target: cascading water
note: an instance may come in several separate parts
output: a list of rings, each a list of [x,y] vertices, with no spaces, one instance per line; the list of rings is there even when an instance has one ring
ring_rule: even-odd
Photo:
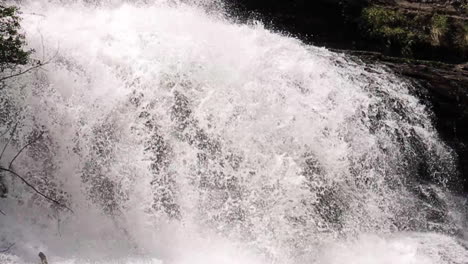
[[[54,59],[42,69],[8,81],[1,94],[1,132],[12,133],[12,139],[1,162],[5,164],[28,142],[42,132],[42,137],[23,152],[15,161],[14,168],[42,191],[72,208],[73,213],[50,203],[30,190],[14,177],[3,176],[9,189],[7,198],[0,199],[0,230],[2,244],[15,243],[9,253],[0,254],[1,263],[36,263],[38,251],[46,252],[50,263],[418,263],[468,263],[468,252],[464,247],[464,211],[445,186],[456,181],[453,152],[441,142],[432,126],[428,111],[411,93],[412,86],[378,66],[365,65],[346,56],[303,44],[298,40],[270,32],[258,24],[238,25],[197,5],[172,2],[91,4],[31,1],[22,4],[24,29],[36,56]]]

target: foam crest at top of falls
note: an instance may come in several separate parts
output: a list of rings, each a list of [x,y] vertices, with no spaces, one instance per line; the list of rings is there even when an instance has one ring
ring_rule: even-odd
[[[363,64],[357,60],[268,31],[261,24],[241,25],[229,22],[221,16],[210,15],[202,8],[178,3],[89,5],[80,3],[64,4],[31,1],[23,6],[23,26],[36,57],[53,58],[42,70],[11,81],[0,99],[10,102],[2,106],[1,117],[9,120],[6,125],[16,122],[20,124],[5,157],[11,157],[34,134],[43,131],[44,136],[19,157],[16,168],[40,188],[73,208],[75,215],[52,206],[14,180],[9,180],[10,198],[0,200],[6,215],[0,225],[3,240],[17,243],[14,253],[33,260],[40,249],[57,258],[78,259],[141,256],[177,263],[200,262],[217,262],[224,257],[225,263],[237,263],[231,259],[240,248],[246,254],[241,263],[286,262],[311,260],[323,246],[344,243],[344,247],[354,249],[346,243],[363,233],[382,235],[403,231],[455,233],[459,227],[445,185],[454,174],[452,153],[438,138],[425,108],[410,92],[411,86],[380,67]],[[323,263],[339,263],[334,259],[325,254]],[[400,260],[401,252],[395,249],[395,259]],[[206,258],[198,253],[214,251]]]

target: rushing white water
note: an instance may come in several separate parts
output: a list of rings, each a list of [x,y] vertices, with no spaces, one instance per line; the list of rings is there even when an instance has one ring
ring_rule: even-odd
[[[1,95],[2,133],[19,124],[1,162],[6,165],[23,145],[43,131],[43,136],[18,157],[13,167],[45,193],[67,204],[74,213],[49,203],[13,177],[4,177],[9,189],[8,197],[0,200],[0,232],[2,244],[16,243],[9,252],[0,256],[1,263],[36,263],[39,250],[45,252],[51,263],[253,263],[468,263],[468,252],[463,245],[464,212],[445,187],[456,176],[453,153],[441,142],[432,126],[427,110],[410,92],[411,86],[380,67],[361,64],[344,56],[265,30],[260,24],[240,25],[228,21],[216,12],[205,12],[208,5],[182,4],[176,2],[88,4],[32,1],[23,4],[23,27],[37,58],[54,58],[44,69],[9,80]]]

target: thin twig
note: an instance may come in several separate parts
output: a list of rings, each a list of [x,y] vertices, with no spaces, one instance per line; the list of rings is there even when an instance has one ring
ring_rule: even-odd
[[[22,75],[28,72],[41,67],[45,65],[47,63],[40,63],[23,71],[17,72],[19,73],[14,74],[1,78],[0,77],[0,82],[1,82],[8,79]]]
[[[45,15],[36,13],[25,13],[23,14],[33,15],[37,16],[46,17]]]
[[[10,137],[4,147],[0,155],[0,161],[1,159],[2,158],[4,153],[12,138],[14,133],[15,133],[18,123],[16,123],[14,127],[12,132],[11,133]]]
[[[40,60],[39,60],[37,65],[31,67],[23,71],[17,72],[19,73],[14,74],[1,78],[0,77],[0,82],[2,82],[5,80],[22,75],[28,72],[41,67],[50,63],[51,62],[58,56],[59,50],[60,47],[58,47],[55,53],[51,58],[41,64]],[[44,57],[44,54],[43,55]]]
[[[0,209],[0,214],[5,215],[3,216],[7,215],[1,210]]]
[[[16,159],[26,148],[34,143],[41,138],[44,133],[45,132],[41,132],[38,136],[29,142],[24,146],[20,149],[20,150],[14,157],[10,162],[8,168],[8,169],[12,169],[11,168],[13,164],[13,163]]]
[[[38,194],[51,202],[56,204],[67,209],[71,212],[74,213],[74,211],[64,204],[46,195],[37,189],[31,184],[23,177],[18,174],[14,171],[6,168],[0,167],[0,171],[3,171],[8,172],[13,175],[19,178],[25,184]]]
[[[0,251],[0,253],[5,253],[9,251],[15,244],[16,243],[13,243],[11,244],[6,248]]]
[[[41,37],[42,54],[42,60],[45,60],[45,51],[44,40],[43,36],[39,31],[39,33]]]
[[[55,214],[56,212],[57,220],[57,231],[59,235],[59,237],[61,237],[61,233],[60,228],[61,228],[60,223],[61,222],[60,219],[60,215],[57,209],[56,208]]]
[[[0,136],[0,138],[2,138],[7,134],[10,129],[11,128],[7,128],[4,133],[3,132]]]

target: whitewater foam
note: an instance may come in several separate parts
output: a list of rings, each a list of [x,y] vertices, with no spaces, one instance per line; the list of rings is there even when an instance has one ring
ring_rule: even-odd
[[[37,57],[53,58],[53,62],[36,72],[9,81],[2,98],[2,118],[7,120],[1,131],[18,122],[13,142],[2,162],[7,162],[32,135],[45,131],[44,136],[15,161],[15,168],[43,191],[72,207],[74,214],[51,205],[11,178],[8,198],[0,200],[0,206],[6,214],[0,223],[2,241],[16,243],[9,256],[11,263],[35,262],[39,251],[45,252],[53,263],[304,263],[467,263],[467,251],[450,235],[460,232],[461,226],[453,216],[450,197],[445,186],[455,175],[453,152],[441,142],[432,126],[428,111],[411,93],[412,86],[379,66],[365,65],[357,60],[266,30],[261,24],[239,25],[193,4],[159,2],[152,4],[113,3],[98,5],[32,1],[23,4],[23,26]]]

